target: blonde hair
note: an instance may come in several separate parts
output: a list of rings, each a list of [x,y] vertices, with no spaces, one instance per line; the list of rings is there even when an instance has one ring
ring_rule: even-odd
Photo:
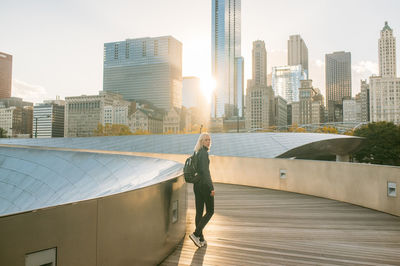
[[[203,143],[205,139],[208,135],[209,138],[211,136],[207,133],[201,133],[199,137],[195,146],[194,151],[197,152],[203,147]],[[210,148],[211,146],[211,141],[210,143]]]

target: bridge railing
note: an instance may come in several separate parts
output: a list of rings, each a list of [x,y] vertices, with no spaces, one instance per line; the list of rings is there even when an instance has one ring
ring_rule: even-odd
[[[243,185],[280,190],[305,194],[346,202],[399,216],[400,216],[400,167],[368,164],[326,161],[304,160],[251,158],[220,156],[210,156],[210,170],[214,182]],[[155,154],[137,153],[138,154],[183,162],[188,155],[174,154]]]

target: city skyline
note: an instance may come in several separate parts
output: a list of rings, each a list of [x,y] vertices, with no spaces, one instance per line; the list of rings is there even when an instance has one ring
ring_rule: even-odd
[[[102,89],[103,78],[102,49],[104,43],[126,39],[170,35],[183,43],[183,76],[196,76],[206,80],[211,74],[211,1],[177,1],[165,2],[156,1],[140,2],[141,9],[152,11],[151,15],[129,7],[138,6],[139,2],[112,4],[106,2],[74,1],[55,3],[50,1],[20,2],[5,1],[2,6],[4,13],[0,20],[5,27],[0,29],[0,33],[3,38],[0,44],[0,51],[13,55],[13,83],[12,96],[22,97],[29,101],[40,102],[45,99],[54,99],[57,94],[62,97],[86,94],[95,94]],[[351,1],[343,7],[344,1],[308,1],[302,4],[295,1],[267,2],[259,0],[242,2],[242,52],[245,68],[245,85],[247,79],[251,79],[251,56],[252,42],[256,40],[265,40],[268,56],[268,74],[273,66],[285,65],[287,61],[286,43],[290,35],[300,34],[309,49],[309,76],[315,86],[325,93],[324,66],[324,54],[345,50],[352,53],[352,68],[353,96],[360,91],[360,79],[366,79],[372,74],[378,74],[377,38],[386,20],[397,37],[400,30],[400,20],[395,13],[400,7],[398,1]],[[340,10],[341,14],[339,22],[336,11]],[[107,12],[110,8],[115,8],[115,12]],[[285,9],[285,17],[280,11]]]

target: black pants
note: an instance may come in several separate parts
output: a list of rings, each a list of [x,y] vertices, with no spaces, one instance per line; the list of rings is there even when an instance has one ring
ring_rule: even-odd
[[[204,228],[214,213],[214,196],[211,196],[208,186],[201,183],[196,183],[193,187],[194,192],[195,196],[196,214],[195,221],[196,225],[195,236],[200,237],[200,240],[204,241],[203,230]],[[206,207],[206,213],[203,217],[204,208],[204,204]]]

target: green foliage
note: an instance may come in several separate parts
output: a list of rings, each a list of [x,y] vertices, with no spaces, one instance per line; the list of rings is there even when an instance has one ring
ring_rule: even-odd
[[[7,131],[5,129],[1,128],[0,129],[0,138],[7,138]]]
[[[390,122],[373,122],[375,123],[370,123],[355,130],[353,135],[366,138],[366,142],[363,148],[354,154],[352,155],[358,162],[362,162],[376,164],[391,165],[395,165],[400,166],[400,126],[397,126]]]

